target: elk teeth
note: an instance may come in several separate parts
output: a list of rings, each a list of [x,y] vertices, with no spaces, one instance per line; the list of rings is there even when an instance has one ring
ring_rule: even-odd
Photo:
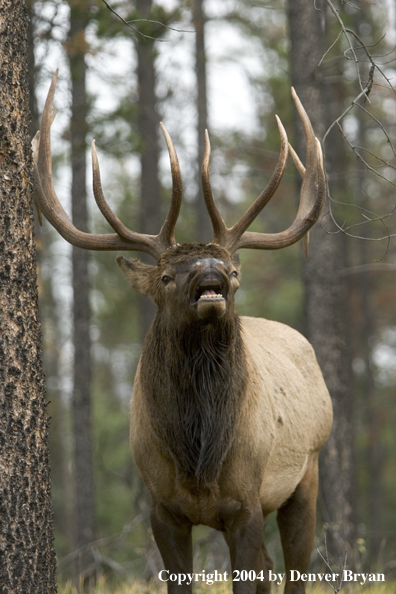
[[[214,299],[223,298],[223,295],[221,294],[216,294],[214,295],[203,295],[199,298],[200,300],[205,299]]]

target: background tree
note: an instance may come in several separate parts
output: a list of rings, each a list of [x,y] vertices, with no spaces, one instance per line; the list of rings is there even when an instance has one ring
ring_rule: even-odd
[[[0,394],[2,405],[0,432],[2,468],[1,472],[0,557],[0,580],[2,593],[21,593],[32,588],[36,591],[56,593],[55,566],[48,444],[48,420],[42,368],[40,323],[38,317],[35,250],[33,236],[32,195],[32,170],[29,126],[30,122],[29,105],[27,14],[25,3],[16,0],[2,6],[2,17],[0,27],[0,98],[1,127],[0,132],[1,203],[0,226]]]
[[[208,124],[207,89],[206,55],[205,50],[205,23],[204,0],[194,0],[193,7],[193,21],[195,32],[195,59],[196,81],[197,128],[197,141],[198,145],[197,164],[197,194],[196,199],[197,233],[198,240],[204,242],[210,241],[211,225],[203,197],[201,182],[201,169],[205,148],[205,130],[209,128]]]
[[[81,548],[95,540],[95,505],[91,432],[91,345],[90,330],[91,320],[90,309],[89,252],[72,246],[73,295],[73,334],[74,356],[73,415],[75,456],[76,538],[76,548]],[[72,220],[75,226],[84,231],[88,230],[87,195],[86,188],[86,143],[88,104],[86,88],[86,69],[85,58],[88,48],[85,34],[85,30],[89,22],[89,5],[79,0],[73,0],[69,3],[70,9],[70,28],[66,47],[70,65],[70,70],[72,97],[70,128],[72,180],[71,187]],[[92,555],[85,553],[78,558],[77,579],[92,580],[88,575],[92,561]]]
[[[151,234],[156,234],[161,226],[161,190],[158,171],[159,154],[158,139],[158,124],[159,120],[157,104],[155,59],[156,53],[154,31],[151,25],[143,22],[149,19],[153,20],[151,12],[153,8],[153,0],[136,0],[136,17],[142,21],[143,27],[135,38],[137,59],[138,97],[138,111],[136,119],[136,126],[140,142],[141,177],[140,182],[140,232]],[[150,325],[155,309],[151,301],[144,297],[139,296],[141,315],[141,334],[142,340]],[[142,260],[151,261],[145,255]]]
[[[353,424],[353,399],[350,380],[350,362],[348,346],[348,300],[347,277],[341,273],[346,264],[345,242],[342,237],[334,234],[334,228],[325,229],[321,224],[315,226],[310,235],[309,254],[306,261],[304,274],[307,336],[314,348],[333,402],[334,417],[332,433],[321,455],[320,476],[320,495],[323,517],[329,525],[329,547],[333,555],[343,551],[345,545],[349,545],[349,552],[353,551],[356,537],[355,520],[353,516],[354,505]],[[340,99],[332,96],[333,88],[326,84],[323,73],[318,66],[327,48],[325,33],[327,29],[325,3],[315,5],[309,0],[296,0],[288,3],[291,43],[291,75],[292,83],[309,114],[316,134],[321,138],[335,117],[334,102]],[[332,137],[325,150],[329,187],[335,195],[342,168],[341,147],[337,137]],[[298,154],[303,154],[302,136],[299,125],[295,135]]]

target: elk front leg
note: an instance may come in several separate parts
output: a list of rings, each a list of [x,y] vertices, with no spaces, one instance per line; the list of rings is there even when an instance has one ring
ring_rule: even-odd
[[[259,562],[259,574],[262,570],[264,579],[257,580],[257,587],[256,594],[270,594],[271,590],[271,583],[269,580],[269,570],[273,571],[273,562],[263,542],[262,541]]]
[[[193,563],[192,562],[192,526],[188,519],[180,512],[176,509],[166,506],[160,503],[152,503],[151,510],[151,525],[156,543],[158,547],[164,563],[165,571],[163,575],[163,579],[167,580],[168,594],[191,594],[192,590],[192,583],[188,584],[188,579],[179,583],[183,578],[179,576],[192,574]],[[172,574],[176,574],[179,580],[173,581],[169,579]]]
[[[233,594],[255,594],[257,586],[260,582],[253,580],[241,580],[241,574],[242,570],[248,573],[253,570],[258,574],[263,568],[261,565],[263,555],[262,542],[262,538],[264,527],[264,519],[260,505],[257,503],[253,509],[246,507],[239,511],[226,525],[226,540],[229,547],[231,560],[233,587]]]
[[[280,532],[281,539],[285,562],[286,576],[286,582],[284,594],[305,594],[305,583],[301,581],[290,581],[291,571],[296,570],[301,573],[307,573],[313,545],[316,521],[316,505],[318,486],[318,453],[309,460],[305,475],[288,501],[278,510],[277,521]]]

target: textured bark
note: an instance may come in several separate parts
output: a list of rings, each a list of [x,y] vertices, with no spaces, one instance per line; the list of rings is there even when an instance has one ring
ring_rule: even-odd
[[[201,182],[201,169],[205,148],[205,131],[208,127],[207,104],[207,80],[205,46],[205,27],[204,0],[195,0],[194,7],[195,51],[197,90],[197,110],[198,120],[197,127],[198,145],[197,168],[197,189],[196,204],[198,241],[203,242],[209,242],[213,236],[211,223],[203,197]]]
[[[31,137],[35,134],[39,128],[39,121],[36,97],[35,94],[35,84],[34,84],[36,73],[34,49],[34,36],[33,23],[34,11],[33,13],[34,0],[27,0],[26,5],[28,16],[28,27],[27,31],[28,35],[28,62],[29,84],[30,93],[29,98],[29,103],[31,118]]]
[[[155,48],[152,40],[145,37],[137,36],[136,44],[138,63],[137,70],[139,90],[137,128],[141,143],[141,185],[140,208],[140,225],[139,232],[153,234],[158,234],[162,223],[161,216],[161,191],[158,172],[159,152],[158,142],[159,118],[157,111],[155,60]],[[155,307],[149,299],[141,296],[139,298],[141,339],[145,336],[153,318]],[[148,18],[153,4],[152,0],[137,0],[136,7],[140,19]],[[144,254],[140,256],[143,261],[154,263],[149,256]]]
[[[355,329],[358,346],[358,356],[362,357],[365,364],[364,382],[361,388],[365,413],[365,424],[367,428],[368,439],[365,462],[367,466],[368,486],[366,505],[368,512],[367,521],[368,531],[368,548],[372,559],[376,561],[384,538],[384,514],[383,469],[383,445],[381,437],[382,424],[381,420],[382,412],[378,406],[376,389],[371,358],[372,344],[371,340],[375,331],[375,314],[372,303],[373,289],[370,277],[370,273],[363,268],[354,280],[360,306],[360,314]],[[364,186],[367,178],[367,169],[360,160],[355,165],[358,171],[356,186],[356,201],[361,207],[369,210],[371,205],[367,198]],[[358,146],[367,146],[366,137],[365,122],[360,109],[356,116],[359,123],[359,129],[356,142]],[[369,241],[362,241],[358,243],[359,253],[359,264],[363,266],[371,259]],[[359,26],[362,16],[359,10],[354,22]],[[361,231],[363,238],[368,232],[367,225],[363,225]]]
[[[1,594],[16,593],[55,593],[55,557],[53,545],[53,523],[50,486],[47,416],[42,368],[41,333],[38,317],[36,266],[31,199],[32,175],[29,124],[27,14],[24,2],[3,0],[0,10],[0,261],[0,448],[0,590]]]
[[[329,523],[328,542],[331,553],[338,555],[349,545],[349,553],[353,549],[355,534],[353,513],[354,505],[353,432],[347,314],[348,302],[348,288],[342,272],[345,265],[345,248],[343,235],[326,233],[318,223],[310,232],[310,246],[304,274],[307,336],[314,348],[333,402],[334,414],[333,431],[321,456],[320,475],[320,498],[324,520]],[[309,115],[316,134],[320,139],[332,119],[333,102],[338,99],[331,96],[330,85],[325,85],[318,65],[325,50],[325,11],[311,0],[288,0],[291,43],[291,70],[292,82]],[[331,191],[337,193],[337,174],[339,170],[337,138],[333,137],[327,146],[326,163]],[[296,144],[299,154],[304,154],[301,127],[297,125]]]
[[[161,212],[161,191],[158,168],[159,156],[158,133],[160,120],[157,109],[155,58],[155,45],[152,39],[137,36],[135,40],[138,63],[137,70],[139,92],[138,99],[137,130],[140,138],[141,148],[141,183],[140,206],[140,232],[152,234],[157,234],[163,222]],[[139,295],[138,299],[140,315],[140,338],[143,340],[152,322],[156,309],[151,300],[144,296]],[[159,554],[157,550],[152,548],[152,542],[149,535],[146,547],[148,552],[147,563],[142,574],[144,579],[148,581],[155,577],[156,572],[153,568],[160,567]],[[150,527],[150,510],[146,489],[139,478],[139,486],[136,501],[147,527]],[[139,19],[149,19],[153,4],[153,0],[137,0],[135,4]],[[143,253],[138,256],[143,261],[153,264],[154,260],[149,256]]]
[[[352,276],[360,308],[358,320],[354,329],[357,345],[357,355],[361,357],[366,365],[362,384],[360,388],[363,399],[361,403],[365,412],[364,423],[367,430],[368,439],[364,462],[367,468],[368,488],[364,507],[368,513],[366,520],[368,530],[367,539],[369,554],[374,563],[378,563],[380,552],[386,537],[384,511],[384,448],[382,436],[383,424],[383,412],[380,407],[377,399],[378,393],[376,389],[371,358],[372,350],[372,339],[375,333],[375,312],[373,306],[373,299],[374,291],[372,274],[363,268],[358,274]],[[360,160],[356,160],[354,167],[359,171],[354,186],[356,198],[354,202],[369,211],[372,205],[365,188],[368,176],[368,170]],[[363,23],[371,23],[371,7],[362,5],[359,10],[355,10],[352,14],[354,30],[359,31]],[[356,141],[356,146],[367,146],[367,131],[363,111],[358,109],[355,115],[359,125]],[[358,251],[358,264],[365,265],[372,257],[370,241],[360,241],[357,245]],[[360,233],[363,237],[369,234],[368,225],[362,225]],[[360,59],[365,60],[365,54],[361,51]],[[368,108],[367,104],[362,100],[363,105]]]
[[[73,410],[75,457],[76,502],[76,544],[79,548],[95,540],[95,509],[91,433],[91,349],[90,330],[89,275],[88,266],[89,252],[72,246],[73,284],[74,379],[73,398]],[[85,29],[87,22],[86,6],[84,2],[71,2],[70,25],[68,49],[72,87],[72,112],[70,130],[71,140],[72,188],[72,219],[75,226],[83,231],[87,230],[86,157],[87,106],[85,52],[86,52]],[[90,555],[84,555],[79,561],[78,573],[85,573],[92,560]]]
[[[369,482],[366,502],[368,534],[368,548],[372,560],[376,562],[383,542],[386,537],[384,518],[384,500],[383,463],[384,457],[382,436],[383,424],[383,412],[378,406],[377,395],[373,373],[371,357],[371,339],[374,333],[374,314],[372,304],[372,289],[370,281],[370,273],[362,271],[358,276],[357,283],[357,288],[359,292],[361,309],[360,316],[361,323],[357,333],[359,337],[360,353],[365,363],[365,370],[363,388],[363,405],[365,409],[365,424],[367,428],[368,440],[366,454],[367,475]],[[361,245],[361,264],[367,264],[367,242],[363,241]],[[366,172],[362,171],[362,180]],[[369,206],[363,204],[363,208]]]

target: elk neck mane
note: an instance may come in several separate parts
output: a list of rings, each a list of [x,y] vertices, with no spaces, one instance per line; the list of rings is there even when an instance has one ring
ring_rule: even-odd
[[[158,312],[142,347],[141,379],[147,402],[153,428],[158,437],[161,449],[173,459],[179,477],[183,482],[200,486],[209,485],[217,480],[222,464],[231,445],[239,406],[245,392],[247,380],[246,365],[239,318],[236,313],[229,319],[205,324],[196,320],[183,327],[177,326],[169,328]]]

